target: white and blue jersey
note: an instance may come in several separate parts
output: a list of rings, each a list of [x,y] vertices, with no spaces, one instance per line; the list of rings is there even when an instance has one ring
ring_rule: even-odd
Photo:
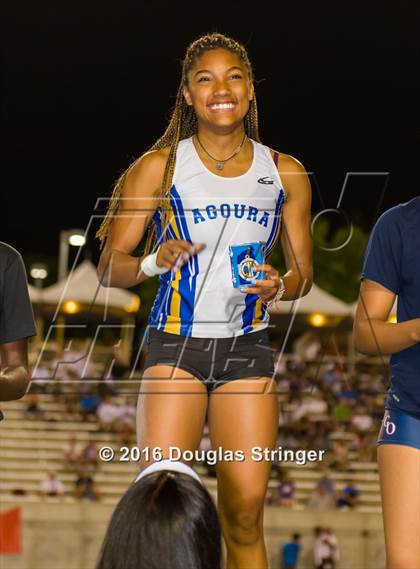
[[[275,163],[268,147],[253,141],[253,159],[251,167],[245,174],[229,178],[218,176],[207,169],[197,154],[192,138],[181,140],[178,146],[175,169],[170,192],[170,224],[166,238],[185,240],[194,243],[204,243],[207,247],[194,256],[176,272],[169,272],[160,276],[160,286],[150,315],[149,324],[158,330],[183,336],[219,338],[236,336],[260,330],[268,326],[269,317],[265,305],[257,295],[241,293],[232,283],[229,246],[261,241],[265,244],[265,257],[269,256],[277,242],[281,225],[281,211],[285,198],[285,192]],[[159,207],[153,217],[159,239],[163,238],[161,212]]]

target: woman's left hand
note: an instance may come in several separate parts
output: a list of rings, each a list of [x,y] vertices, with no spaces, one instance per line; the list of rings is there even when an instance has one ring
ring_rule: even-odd
[[[280,277],[279,273],[275,268],[268,264],[262,264],[255,267],[257,271],[264,271],[266,278],[262,280],[257,280],[254,285],[241,287],[240,291],[249,294],[257,294],[264,302],[268,302],[274,298],[280,286]]]

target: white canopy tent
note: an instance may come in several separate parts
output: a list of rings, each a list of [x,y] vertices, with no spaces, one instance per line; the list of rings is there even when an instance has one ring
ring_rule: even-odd
[[[40,302],[46,304],[55,304],[58,308],[66,302],[71,301],[86,305],[90,304],[120,308],[128,312],[135,312],[139,306],[139,297],[135,294],[119,288],[107,288],[100,285],[98,279],[94,265],[89,260],[85,260],[71,273],[64,279],[46,288],[41,290],[30,287],[30,294],[32,302]]]
[[[94,307],[103,309],[104,314],[117,309],[120,315],[122,314],[124,324],[121,328],[122,352],[127,358],[131,348],[134,332],[134,320],[133,315],[138,309],[140,305],[140,298],[135,294],[119,288],[107,288],[100,285],[95,267],[90,260],[84,260],[64,279],[44,289],[29,288],[31,300],[34,304],[54,306],[55,316],[57,345],[62,349],[64,344],[64,338],[65,330],[63,313],[71,314]],[[43,326],[41,321],[37,329],[42,330]]]

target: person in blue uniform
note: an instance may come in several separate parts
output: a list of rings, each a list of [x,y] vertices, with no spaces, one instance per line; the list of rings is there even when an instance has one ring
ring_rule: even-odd
[[[194,41],[187,49],[173,115],[166,131],[147,153],[133,163],[116,184],[110,209],[97,235],[105,242],[98,268],[98,276],[105,286],[130,287],[159,274],[161,284],[151,314],[148,349],[139,394],[137,431],[139,448],[162,449],[163,458],[170,456],[170,446],[183,452],[196,450],[199,446],[207,417],[212,447],[227,453],[216,465],[218,488],[218,509],[227,549],[227,568],[268,569],[263,529],[264,502],[271,468],[270,460],[253,460],[252,448],[274,449],[278,427],[278,400],[275,386],[273,358],[268,337],[268,303],[281,298],[289,300],[302,296],[310,290],[312,282],[312,244],[310,228],[311,190],[307,174],[301,163],[287,154],[274,152],[259,141],[257,111],[252,69],[245,48],[235,41],[220,34],[209,34]],[[283,276],[267,261],[254,267],[263,277],[241,290],[233,287],[229,254],[230,244],[242,246],[265,239],[268,253],[276,246],[280,234],[287,270]],[[143,256],[132,255],[148,227],[152,228]],[[157,456],[142,456],[142,468],[161,456]],[[148,84],[150,97],[160,86]],[[150,242],[156,243],[157,250],[150,255]]]
[[[354,326],[354,337],[356,349],[365,354],[385,356],[390,355],[390,385],[387,393],[384,416],[378,439],[378,454],[387,560],[388,569],[420,568],[420,195],[388,210],[378,220],[371,234],[365,255],[360,292]],[[387,322],[396,297],[397,301],[397,323]]]

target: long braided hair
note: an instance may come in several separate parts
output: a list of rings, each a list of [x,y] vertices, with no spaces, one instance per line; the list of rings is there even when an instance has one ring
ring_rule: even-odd
[[[183,94],[183,88],[188,86],[188,74],[199,57],[207,51],[218,49],[224,49],[238,56],[247,69],[250,81],[253,82],[253,70],[245,47],[235,40],[220,33],[212,33],[201,36],[188,46],[182,65],[182,75],[172,116],[164,133],[147,151],[148,152],[169,147],[169,153],[164,173],[161,189],[158,197],[162,218],[162,227],[166,228],[169,221],[170,199],[169,195],[175,166],[177,148],[179,141],[188,138],[197,133],[197,118],[193,107],[186,104]],[[128,173],[140,160],[144,153],[134,161],[122,174],[115,183],[107,213],[96,235],[100,240],[102,247],[108,235],[113,218],[117,216],[122,202],[121,196]],[[255,92],[244,121],[247,136],[259,142],[258,116]],[[150,222],[144,250],[145,256],[149,253],[156,238],[155,224]]]

